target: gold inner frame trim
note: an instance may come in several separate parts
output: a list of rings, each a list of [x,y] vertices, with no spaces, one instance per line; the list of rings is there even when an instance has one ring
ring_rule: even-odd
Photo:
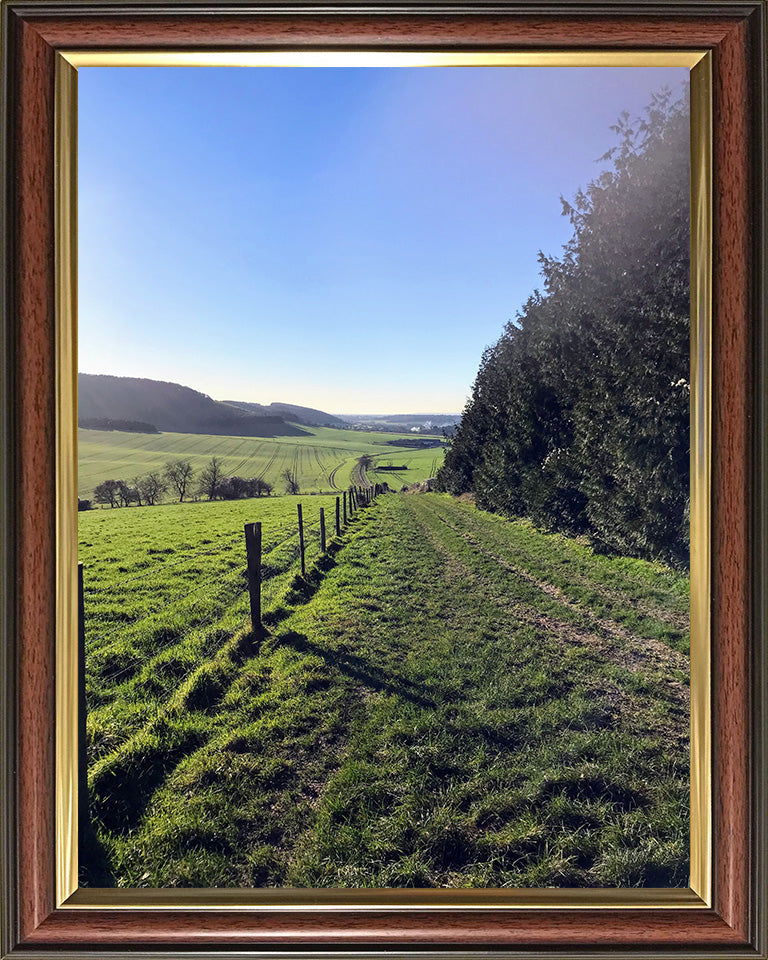
[[[508,52],[354,51],[59,51],[56,56],[55,124],[56,340],[56,768],[56,902],[65,909],[243,910],[374,911],[457,909],[702,909],[711,906],[712,881],[711,657],[710,574],[711,442],[712,107],[711,54],[706,51],[512,51]],[[691,751],[691,871],[689,888],[408,890],[304,889],[162,889],[78,888],[77,547],[77,326],[77,69],[85,67],[143,67],[196,67],[630,67],[684,67],[691,71]]]
[[[692,70],[705,55],[700,51],[662,51],[650,49],[642,51],[564,51],[490,52],[376,51],[114,51],[105,52],[64,51],[59,54],[75,68],[88,67],[388,67],[452,67],[469,66],[562,67],[684,67]]]

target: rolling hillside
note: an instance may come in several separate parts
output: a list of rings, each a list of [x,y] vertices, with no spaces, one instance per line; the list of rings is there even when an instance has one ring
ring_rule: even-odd
[[[205,394],[179,384],[148,379],[84,374],[78,374],[78,415],[80,419],[104,418],[147,422],[164,431],[218,435],[264,437],[305,435],[304,431],[273,411],[270,415],[257,414],[214,400]]]
[[[333,426],[342,428],[347,426],[346,420],[313,408],[281,402],[273,402],[268,405],[241,401],[226,400],[221,402],[249,413],[265,416],[272,416],[276,415],[297,423],[313,426]]]

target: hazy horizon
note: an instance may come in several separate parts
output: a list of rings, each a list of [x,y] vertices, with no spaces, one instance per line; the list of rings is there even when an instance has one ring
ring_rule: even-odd
[[[451,417],[460,416],[462,411],[431,411],[412,410],[398,411],[386,410],[382,412],[367,412],[358,410],[347,412],[336,411],[315,403],[299,403],[289,398],[276,398],[268,400],[253,397],[215,396],[211,394],[207,394],[211,399],[221,402],[229,402],[252,403],[268,406],[272,403],[292,404],[298,406],[303,406],[342,418],[378,418],[390,416],[435,417]],[[162,377],[147,377],[142,374],[107,374],[100,372],[78,370],[78,375],[93,376],[123,376],[133,379],[146,379],[169,383],[178,383]],[[192,383],[179,383],[182,386],[205,393]]]
[[[689,76],[684,68],[396,68],[82,68],[79,72],[79,364],[106,374],[170,380],[219,398],[292,403],[326,411],[385,410],[389,414],[463,409],[483,354],[540,283],[538,252],[557,257],[572,231],[559,203],[600,174],[597,161],[616,141],[610,127],[623,109],[636,116],[661,86],[679,87]]]

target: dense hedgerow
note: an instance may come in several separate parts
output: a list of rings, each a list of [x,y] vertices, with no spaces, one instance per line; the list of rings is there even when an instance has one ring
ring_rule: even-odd
[[[603,157],[611,166],[563,208],[575,230],[560,259],[539,255],[544,283],[484,355],[462,422],[438,478],[442,489],[456,494],[474,490],[479,505],[489,510],[528,517],[541,526],[571,534],[587,534],[598,549],[688,564],[689,454],[689,120],[687,103],[664,92],[654,97],[642,120],[632,124],[624,114],[614,128],[619,142]]]

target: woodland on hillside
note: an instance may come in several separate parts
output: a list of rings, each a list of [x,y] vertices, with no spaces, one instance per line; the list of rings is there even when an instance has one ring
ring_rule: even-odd
[[[485,351],[460,428],[451,442],[437,480],[442,490],[457,494],[474,491],[479,507],[512,516],[526,516],[542,528],[587,537],[598,550],[689,565],[689,415],[690,381],[689,340],[689,117],[687,100],[663,91],[653,96],[643,118],[633,122],[625,113],[613,128],[618,142],[601,158],[609,167],[562,208],[573,226],[573,234],[559,258],[539,255],[544,288],[532,294],[515,320],[508,322],[499,340]]]

